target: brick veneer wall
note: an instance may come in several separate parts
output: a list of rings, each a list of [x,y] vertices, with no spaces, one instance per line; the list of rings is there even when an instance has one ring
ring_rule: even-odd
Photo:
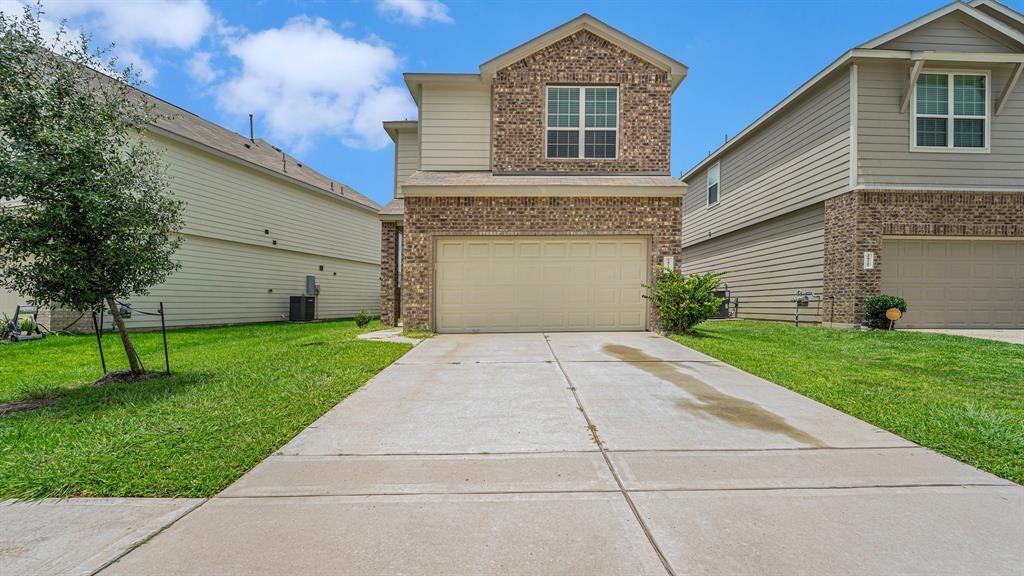
[[[890,189],[852,192],[827,200],[825,204],[825,253],[824,292],[836,296],[835,322],[858,323],[862,320],[864,297],[880,293],[883,262],[881,250],[883,236],[1024,237],[1024,193],[943,192]],[[863,254],[866,250],[876,254],[874,270],[863,270]]]
[[[492,83],[492,164],[494,173],[553,172],[644,172],[668,174],[670,169],[671,105],[672,85],[666,72],[588,31],[583,30],[498,71]],[[546,86],[558,84],[610,85],[619,86],[619,143],[618,160],[577,159],[547,159],[545,138]]]
[[[398,291],[398,252],[397,247],[399,223],[394,221],[384,221],[382,225],[381,242],[380,303],[381,323],[388,326],[396,325],[398,318],[396,319]]]
[[[681,260],[681,198],[575,197],[459,197],[409,198],[405,200],[405,218],[403,235],[402,318],[405,326],[433,329],[433,278],[435,237],[444,235],[453,236],[497,235],[516,236],[541,235],[641,235],[650,238],[651,278],[665,256],[673,256],[677,265]],[[655,309],[649,305],[649,325],[653,328],[657,326]]]

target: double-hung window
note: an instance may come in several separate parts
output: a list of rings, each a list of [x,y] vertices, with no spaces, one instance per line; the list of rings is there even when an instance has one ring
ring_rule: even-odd
[[[546,140],[547,158],[594,159],[615,159],[617,155],[618,133],[618,88],[613,87],[548,86],[547,91],[547,125]]]
[[[984,151],[989,149],[989,114],[988,93],[989,77],[987,73],[929,72],[920,74],[916,83],[912,124],[912,149],[921,151],[930,150]]]
[[[707,205],[710,206],[718,202],[720,193],[720,164],[716,162],[708,169],[707,176]]]

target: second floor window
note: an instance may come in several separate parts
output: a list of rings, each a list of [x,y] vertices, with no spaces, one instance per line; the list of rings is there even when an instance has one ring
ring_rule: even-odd
[[[709,169],[707,175],[707,203],[709,206],[717,203],[719,199],[720,175],[720,164],[716,162]]]
[[[938,73],[923,73],[918,76],[914,101],[914,113],[912,121],[913,149],[927,149],[986,150],[988,146],[988,116],[989,112],[987,92],[988,76],[984,74]]]
[[[546,144],[547,158],[560,158],[613,159],[617,157],[618,130],[618,89],[614,87],[594,87],[550,86],[547,90],[547,123]]]

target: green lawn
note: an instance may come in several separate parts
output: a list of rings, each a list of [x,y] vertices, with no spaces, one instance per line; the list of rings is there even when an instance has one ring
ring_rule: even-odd
[[[1024,483],[1024,346],[962,337],[923,333],[842,330],[753,321],[702,323],[694,336],[672,336],[681,343],[923,445],[1017,483]]]
[[[409,345],[355,340],[356,334],[377,328],[376,322],[361,330],[349,320],[309,324],[264,324],[217,328],[175,330],[168,333],[173,376],[127,384],[91,385],[101,375],[94,336],[62,336],[21,343],[0,345],[0,403],[42,397],[57,398],[56,404],[30,412],[0,416],[0,499],[81,496],[210,496],[221,490],[407,351]],[[148,369],[162,369],[163,357],[159,333],[137,333],[133,338]],[[110,369],[124,369],[127,365],[118,339],[110,334],[103,340]]]

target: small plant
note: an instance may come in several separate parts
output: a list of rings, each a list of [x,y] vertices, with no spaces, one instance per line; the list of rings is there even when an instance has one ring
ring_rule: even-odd
[[[368,312],[364,310],[360,310],[354,318],[355,322],[358,327],[362,328],[366,326],[370,323],[373,318]]]
[[[896,308],[902,312],[906,312],[907,308],[906,301],[900,297],[888,295],[877,295],[865,298],[864,310],[865,323],[872,328],[881,329],[889,329],[892,323],[886,316],[886,311],[892,308]]]
[[[643,296],[654,302],[658,309],[660,321],[664,329],[671,333],[689,333],[693,327],[714,316],[724,299],[714,294],[724,273],[710,272],[699,274],[683,274],[669,268],[662,268],[654,287],[645,285],[653,294]]]
[[[24,333],[30,333],[34,332],[35,326],[32,318],[26,316],[21,318],[20,318],[18,323],[20,331]]]

